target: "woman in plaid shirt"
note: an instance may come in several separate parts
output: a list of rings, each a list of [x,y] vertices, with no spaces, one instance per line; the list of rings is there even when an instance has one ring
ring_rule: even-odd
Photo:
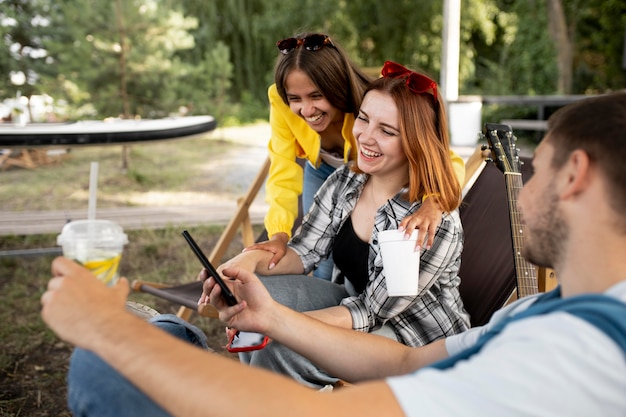
[[[460,299],[458,273],[463,242],[463,232],[457,208],[460,201],[460,186],[451,165],[445,110],[434,81],[422,74],[411,71],[395,63],[387,62],[382,71],[383,77],[373,82],[366,92],[353,129],[358,147],[358,159],[333,173],[316,194],[314,202],[301,227],[291,240],[285,258],[275,265],[267,265],[272,253],[262,250],[246,250],[219,268],[236,266],[257,273],[275,300],[331,324],[364,332],[371,332],[395,339],[409,346],[418,346],[469,329],[469,318]],[[416,250],[420,250],[420,289],[417,296],[390,297],[387,293],[384,271],[377,238],[380,230],[397,229],[403,218],[419,209],[425,196],[437,200],[444,213],[431,247],[421,247],[424,236],[419,237]],[[263,350],[239,354],[243,361],[289,375],[300,382],[315,387],[333,384],[337,380],[298,355],[274,341]],[[332,252],[336,263],[332,282],[314,279],[306,275]],[[200,302],[208,302],[208,294],[203,294]],[[200,278],[205,280],[206,272],[202,270]]]

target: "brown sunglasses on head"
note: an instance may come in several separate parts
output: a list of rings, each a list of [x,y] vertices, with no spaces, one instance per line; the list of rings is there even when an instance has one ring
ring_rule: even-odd
[[[279,40],[276,45],[281,53],[286,55],[301,46],[310,51],[317,51],[326,46],[335,47],[331,40],[327,35],[321,34],[313,34],[302,37],[295,37]]]

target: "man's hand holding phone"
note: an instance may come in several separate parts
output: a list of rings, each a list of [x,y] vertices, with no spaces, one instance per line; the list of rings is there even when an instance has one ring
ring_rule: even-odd
[[[223,318],[222,310],[228,311],[234,309],[236,314],[237,311],[246,307],[245,302],[239,304],[231,289],[222,278],[217,271],[206,257],[189,233],[186,229],[182,234],[200,261],[202,265],[208,274],[209,279],[205,280],[203,287],[203,293],[199,302],[206,300],[208,294],[209,301],[217,308],[220,313],[220,319],[227,322],[232,320]],[[261,334],[242,332],[237,331],[234,336],[230,338],[227,349],[232,352],[241,352],[262,349],[268,343],[268,337]],[[229,317],[228,312],[225,317]],[[258,283],[263,286],[259,281]]]
[[[222,269],[222,274],[228,278],[226,282],[240,301],[237,305],[231,306],[222,297],[221,288],[215,279],[211,277],[204,282],[203,289],[203,298],[218,310],[220,320],[226,323],[229,327],[248,331],[265,333],[269,330],[270,318],[274,309],[275,302],[267,291],[265,287],[256,275],[238,267]]]

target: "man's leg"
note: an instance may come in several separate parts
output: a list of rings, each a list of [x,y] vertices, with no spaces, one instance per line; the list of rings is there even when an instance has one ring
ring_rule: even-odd
[[[72,354],[68,376],[68,404],[70,409],[75,417],[88,416],[108,417],[137,416],[166,417],[170,415],[125,378],[96,355],[83,349],[76,349]],[[157,315],[150,320],[154,325],[175,336],[198,346],[207,349],[206,337],[201,330],[174,315]]]

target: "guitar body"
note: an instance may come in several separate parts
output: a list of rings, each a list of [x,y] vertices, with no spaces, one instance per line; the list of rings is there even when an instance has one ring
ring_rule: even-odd
[[[500,171],[504,174],[506,186],[510,220],[513,252],[516,274],[517,287],[514,295],[519,298],[538,293],[537,271],[534,265],[527,261],[522,255],[524,240],[524,226],[521,222],[517,205],[518,195],[523,185],[521,163],[516,144],[516,139],[510,126],[501,124],[489,124],[485,124],[484,135],[489,145],[493,161]]]

